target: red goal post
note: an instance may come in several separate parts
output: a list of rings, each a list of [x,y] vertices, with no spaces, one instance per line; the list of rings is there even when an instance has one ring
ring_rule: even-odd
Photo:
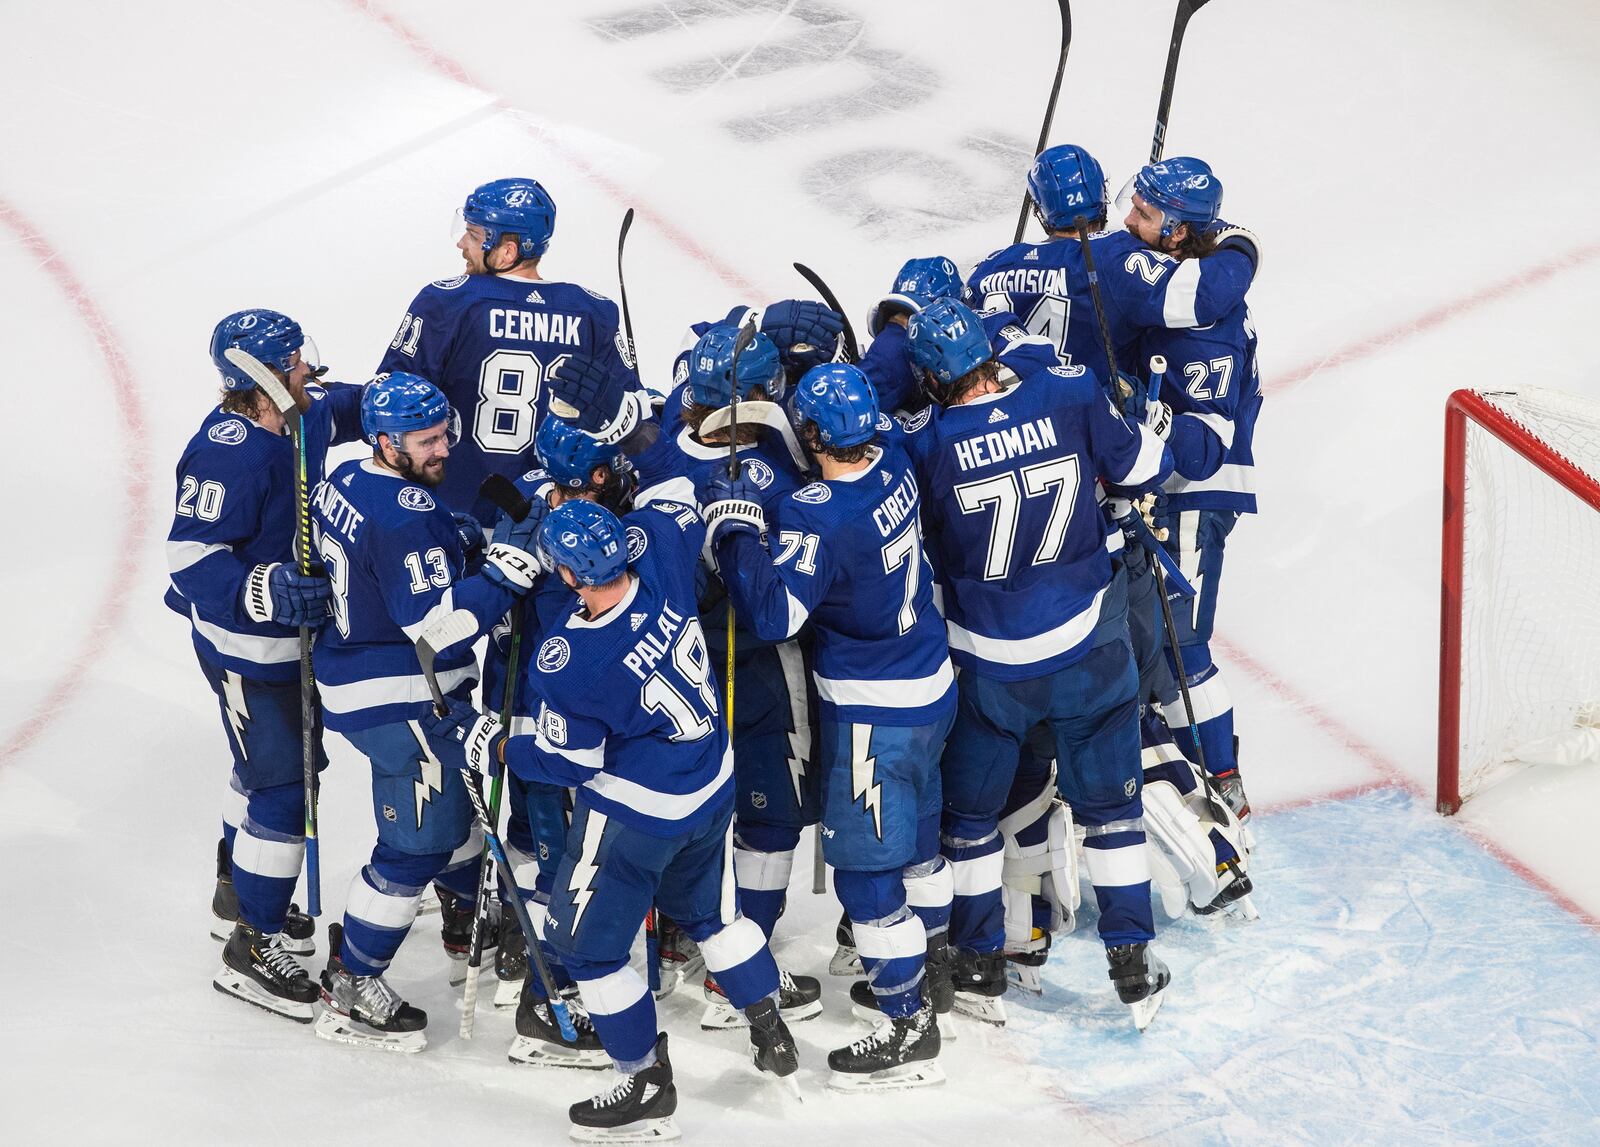
[[[1600,487],[1600,402],[1540,387],[1507,391],[1456,390],[1446,408],[1442,551],[1437,808],[1448,816],[1501,769],[1518,761],[1570,763],[1591,757],[1600,740],[1600,546]]]

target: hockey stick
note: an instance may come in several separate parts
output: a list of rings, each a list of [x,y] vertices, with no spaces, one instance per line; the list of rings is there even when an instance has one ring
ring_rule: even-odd
[[[740,477],[741,463],[738,454],[738,364],[743,353],[753,340],[757,332],[754,322],[746,322],[737,333],[732,353],[731,388],[729,411],[729,478],[736,480]],[[735,640],[736,618],[730,593],[727,604],[726,638],[727,642],[726,663],[726,721],[730,745],[733,737],[734,707]]]
[[[1058,62],[1040,133],[1034,153],[1035,157],[1046,148],[1063,78],[1072,36],[1070,0],[1058,0],[1060,12],[1061,32],[1061,43]],[[1021,243],[1032,201],[1029,193],[1025,189],[1012,243]]]
[[[463,991],[463,1011],[459,1031],[461,1039],[471,1040],[473,1034],[489,894],[492,889],[494,870],[489,850],[486,845],[481,858],[477,885],[478,889]],[[478,496],[491,502],[517,522],[524,520],[531,509],[530,503],[510,480],[499,474],[490,474],[481,485]],[[500,718],[503,725],[510,728],[523,619],[523,602],[519,599],[513,603],[510,612],[510,643]],[[503,778],[497,774],[493,782],[489,799],[489,814],[498,824]]]
[[[1173,654],[1175,670],[1199,761],[1214,819],[1221,823],[1227,823],[1220,794],[1209,771],[1205,766],[1203,750],[1200,746],[1193,706],[1184,672],[1168,596],[1164,563],[1165,548],[1157,543],[1151,548],[1154,538],[1146,532],[1139,538],[1151,555],[1150,565],[1155,581],[1162,614],[1166,641]],[[1120,407],[1116,400],[1116,380],[1119,376],[1114,347],[1100,292],[1098,275],[1088,234],[1088,219],[1079,215],[1073,223],[1084,259],[1090,294],[1108,366],[1108,392],[1114,405]],[[1143,516],[1135,514],[1141,525]]]
[[[837,298],[822,278],[814,270],[796,261],[793,266],[807,281],[829,307],[840,315],[843,323],[843,333],[846,362],[857,363],[860,359],[859,347],[849,318],[841,307]]]
[[[810,468],[811,462],[795,436],[792,422],[783,407],[773,402],[758,400],[745,400],[740,403],[742,420],[747,424],[759,424],[776,432],[783,441],[799,471],[803,473]],[[708,414],[702,423],[699,432],[702,436],[727,429],[729,422],[729,407],[723,407]]]
[[[638,360],[626,290],[623,268],[624,245],[634,219],[634,209],[630,207],[626,210],[620,229],[617,252],[617,270],[621,311],[629,354],[637,371]]]
[[[320,853],[317,831],[318,780],[316,766],[316,691],[311,656],[312,639],[310,627],[299,626],[301,738],[305,810],[304,827],[308,913],[313,917],[320,917]],[[288,424],[295,454],[295,499],[294,548],[301,575],[311,575],[308,477],[302,415],[297,403],[277,375],[253,356],[238,348],[227,348],[225,357],[250,377],[266,394]]]
[[[1176,73],[1183,40],[1189,19],[1209,0],[1178,0],[1156,116],[1149,162],[1153,164],[1160,160],[1164,152],[1165,137],[1175,83]]]

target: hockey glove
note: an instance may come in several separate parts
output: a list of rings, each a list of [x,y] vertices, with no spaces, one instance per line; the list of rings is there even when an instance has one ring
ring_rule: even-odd
[[[1165,401],[1157,400],[1147,403],[1143,425],[1163,441],[1167,440],[1171,432],[1173,416],[1170,406]]]
[[[764,535],[766,526],[763,509],[759,500],[759,488],[747,476],[731,479],[724,473],[718,473],[703,481],[697,493],[703,506],[707,528],[705,549],[708,554],[715,554],[715,545],[719,530],[728,533],[742,531],[750,533],[759,540]]]
[[[496,521],[490,545],[486,553],[482,573],[488,580],[520,597],[530,590],[541,569],[537,553],[537,538],[539,527],[549,510],[548,502],[541,498],[530,499],[530,511],[520,523],[502,511]]]
[[[331,587],[327,578],[319,573],[304,576],[295,565],[276,563],[256,565],[244,581],[243,602],[247,617],[256,622],[272,621],[284,626],[318,628],[326,621],[330,611]]]
[[[506,736],[501,722],[494,716],[481,713],[467,701],[448,697],[446,713],[439,717],[431,706],[418,720],[441,763],[465,772],[472,771],[491,778],[498,775],[502,768],[501,747]]]
[[[843,328],[843,316],[821,304],[807,300],[789,299],[770,304],[763,312],[760,329],[775,344],[785,367],[802,370],[834,360]]]
[[[481,558],[485,543],[484,531],[476,518],[469,514],[452,511],[451,516],[454,522],[457,535],[462,547],[463,553],[469,565],[477,558]]]
[[[1260,268],[1260,243],[1258,237],[1248,229],[1232,225],[1225,225],[1214,233],[1217,250],[1237,250],[1249,258],[1254,273],[1258,273]]]
[[[580,429],[607,444],[621,442],[650,414],[648,399],[631,387],[631,378],[626,372],[612,371],[597,359],[569,356],[552,373],[549,383],[553,395],[573,409],[569,412],[552,409],[552,413],[571,419]]]

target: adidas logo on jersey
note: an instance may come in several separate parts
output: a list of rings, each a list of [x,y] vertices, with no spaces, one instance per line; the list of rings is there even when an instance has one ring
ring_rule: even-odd
[[[637,631],[644,623],[647,619],[647,613],[634,613],[630,615],[630,627],[632,631]]]
[[[544,304],[545,301],[540,293],[535,289],[528,294],[525,298],[525,302],[532,303]]]
[[[891,481],[891,475],[886,471],[880,471],[881,480],[884,485],[888,485]]]
[[[1038,261],[1038,254],[1037,249],[1030,249],[1023,257],[1023,261]]]
[[[1008,416],[1001,408],[997,408],[991,412],[987,421],[990,425],[1008,420]]]

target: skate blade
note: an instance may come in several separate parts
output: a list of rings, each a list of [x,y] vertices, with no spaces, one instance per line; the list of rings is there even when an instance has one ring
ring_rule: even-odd
[[[643,1120],[620,1128],[598,1128],[573,1125],[568,1136],[575,1142],[611,1144],[655,1143],[676,1140],[681,1137],[681,1133],[673,1117],[669,1116],[664,1118]]]
[[[318,1037],[355,1046],[407,1053],[418,1053],[426,1047],[426,1030],[400,1033],[381,1032],[324,1006],[316,1018],[314,1032]]]
[[[1224,908],[1224,912],[1231,917],[1246,922],[1252,922],[1260,919],[1260,915],[1253,903],[1252,896],[1248,894],[1232,902]]]
[[[230,919],[226,919],[213,912],[211,918],[210,935],[214,940],[225,942],[230,938],[236,922]]]
[[[602,1049],[576,1049],[561,1047],[545,1041],[517,1035],[508,1051],[508,1059],[512,1064],[586,1070],[606,1069],[611,1065],[610,1056]]]
[[[1142,1000],[1128,1004],[1136,1030],[1142,1033],[1146,1030],[1161,1007],[1164,1000],[1164,989],[1153,993]]]
[[[701,1029],[708,1031],[719,1031],[736,1030],[748,1028],[749,1022],[742,1012],[728,1002],[720,1000],[709,1002],[701,1019]],[[800,1022],[814,1018],[822,1013],[823,1007],[820,999],[791,1008],[780,1008],[780,1016],[787,1023]]]
[[[955,1043],[958,1038],[958,1025],[954,1022],[953,1013],[947,1012],[937,1017],[942,1043]],[[852,1002],[852,1016],[875,1027],[884,1020],[882,1012],[875,1008],[869,1008]]]
[[[956,991],[953,1012],[964,1017],[995,1026],[1004,1026],[1007,1020],[1007,1014],[1002,997],[990,997]]]
[[[224,965],[213,979],[213,986],[218,991],[264,1010],[302,1024],[312,1023],[314,1017],[313,1004],[280,999],[263,990],[249,977]]]
[[[852,947],[839,945],[830,961],[828,971],[831,976],[860,976],[864,974],[857,950]]]
[[[1006,971],[1008,984],[1033,995],[1043,995],[1043,986],[1038,967],[1008,963]]]
[[[519,1004],[522,990],[522,980],[504,980],[498,982],[493,1002],[493,1006],[496,1010],[514,1008]]]
[[[903,1090],[943,1084],[946,1080],[946,1074],[935,1059],[902,1065],[869,1074],[849,1073],[831,1071],[828,1086],[831,1090],[847,1093],[861,1093],[881,1091]]]

